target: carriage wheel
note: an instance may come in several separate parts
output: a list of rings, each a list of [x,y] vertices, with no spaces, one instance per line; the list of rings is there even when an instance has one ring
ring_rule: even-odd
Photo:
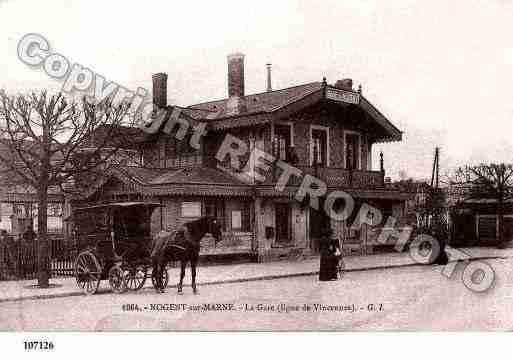
[[[135,265],[137,266],[130,267],[126,274],[126,284],[128,289],[134,291],[141,289],[144,285],[146,280],[147,274],[147,267],[143,265]]]
[[[86,294],[89,295],[96,293],[101,279],[101,267],[93,252],[87,251],[79,254],[74,264],[74,272],[78,287]]]
[[[162,281],[165,289],[167,286],[169,281],[169,277],[168,272],[166,267],[162,272]],[[156,288],[156,283],[153,271],[152,274],[152,283],[154,288]]]
[[[113,292],[118,293],[122,293],[127,290],[126,289],[126,279],[124,271],[122,270],[120,266],[116,265],[109,270],[109,276],[108,274],[109,282],[110,286]]]

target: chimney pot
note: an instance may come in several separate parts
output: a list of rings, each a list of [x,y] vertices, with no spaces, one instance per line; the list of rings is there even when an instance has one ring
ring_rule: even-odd
[[[267,69],[267,92],[271,92],[272,90],[271,72],[271,68],[272,64],[271,63],[267,63],[266,65]]]
[[[154,105],[158,108],[165,108],[167,105],[167,83],[168,75],[165,73],[157,73],[152,75],[153,89],[153,101]]]

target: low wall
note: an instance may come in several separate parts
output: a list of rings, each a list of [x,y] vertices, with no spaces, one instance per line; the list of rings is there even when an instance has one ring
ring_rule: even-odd
[[[223,235],[222,240],[216,243],[214,238],[210,236],[202,239],[201,246],[200,255],[230,254],[241,253],[249,253],[252,251],[253,233],[237,232],[225,232]]]

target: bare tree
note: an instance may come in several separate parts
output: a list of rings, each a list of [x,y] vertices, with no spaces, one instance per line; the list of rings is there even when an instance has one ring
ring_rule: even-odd
[[[128,103],[114,104],[109,100],[98,103],[83,98],[81,102],[69,102],[61,93],[49,96],[46,92],[25,95],[9,96],[1,90],[0,95],[0,143],[7,151],[0,153],[0,167],[10,174],[6,178],[15,178],[17,182],[33,187],[37,195],[38,209],[38,253],[37,257],[38,269],[38,286],[49,287],[49,274],[47,228],[48,190],[53,187],[64,189],[67,184],[89,173],[95,173],[113,157],[121,146],[121,142],[116,143],[112,142],[113,134],[126,116],[130,107]],[[96,136],[100,127],[102,135]]]
[[[503,221],[505,203],[513,198],[513,165],[504,163],[498,164],[482,164],[474,166],[466,166],[458,169],[451,184],[463,199],[490,199],[495,201],[497,206],[498,232],[499,246],[503,247],[507,246],[504,236]]]

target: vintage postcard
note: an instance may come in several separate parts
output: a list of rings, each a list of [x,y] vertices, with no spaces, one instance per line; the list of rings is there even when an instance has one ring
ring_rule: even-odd
[[[0,0],[1,63],[0,97],[0,332],[103,332],[346,331],[357,332],[406,331],[510,331],[513,326],[513,97],[513,52],[502,39],[513,30],[513,3],[508,1],[296,1],[134,2],[108,1],[46,1]],[[53,351],[56,344],[46,336],[24,338],[24,351]]]

